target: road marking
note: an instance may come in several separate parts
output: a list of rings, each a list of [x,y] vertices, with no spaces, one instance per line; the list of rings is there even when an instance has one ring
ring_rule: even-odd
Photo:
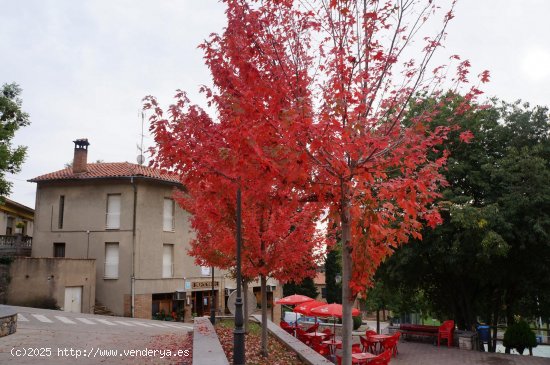
[[[101,323],[113,326],[115,326],[115,324],[104,319],[101,319],[93,318],[97,321]]]
[[[166,325],[174,328],[181,329],[185,328],[186,329],[192,329],[192,327],[187,326],[179,325],[168,323],[166,323]]]
[[[134,326],[134,325],[129,323],[125,321],[113,321],[116,323],[121,324],[127,326]]]
[[[47,323],[53,323],[52,321],[43,315],[36,314],[32,314],[32,316],[39,320],[39,321]]]
[[[88,324],[95,325],[96,323],[89,320],[85,318],[84,318],[76,317],[78,318],[74,318],[76,319],[83,323]]]
[[[150,327],[151,326],[143,323],[137,322],[133,322],[133,324],[135,324],[146,327]]]
[[[60,316],[55,316],[57,319],[64,323],[69,324],[76,324],[76,323],[66,317]]]
[[[23,322],[28,322],[28,319],[23,316],[22,314],[18,314],[17,320]]]
[[[148,323],[149,325],[162,328],[168,328],[165,325],[156,323]]]

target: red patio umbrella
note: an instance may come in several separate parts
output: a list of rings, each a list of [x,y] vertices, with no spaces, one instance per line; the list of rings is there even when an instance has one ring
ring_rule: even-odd
[[[311,316],[312,315],[311,310],[314,308],[326,305],[326,303],[315,300],[311,301],[308,301],[296,306],[294,309],[294,312],[303,314],[307,316]],[[316,326],[317,324],[317,319],[315,324]],[[315,330],[315,333],[317,333],[317,330]]]
[[[308,316],[312,315],[311,310],[314,308],[326,305],[326,303],[315,300],[310,301],[299,304],[294,308],[294,312],[300,313],[305,315]]]
[[[291,305],[295,305],[307,302],[315,300],[307,296],[295,294],[285,297],[284,297],[276,301],[276,304]]]
[[[320,317],[331,317],[342,318],[343,313],[342,304],[332,303],[334,304],[326,304],[322,306],[311,309],[311,314]],[[352,316],[356,316],[360,315],[360,311],[356,308],[352,308]],[[335,321],[334,323],[334,334],[335,332]]]
[[[289,305],[296,305],[307,302],[313,301],[314,299],[304,295],[294,294],[280,299],[275,302],[276,304]],[[295,325],[297,326],[297,313],[296,316],[296,321]]]

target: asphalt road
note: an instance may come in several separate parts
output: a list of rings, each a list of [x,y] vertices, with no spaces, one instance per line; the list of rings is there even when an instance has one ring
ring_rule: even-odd
[[[0,364],[136,364],[160,364],[177,363],[190,349],[179,347],[183,340],[192,329],[192,324],[96,315],[11,306],[18,312],[18,324],[16,333],[0,339]],[[178,351],[177,357],[173,355]]]

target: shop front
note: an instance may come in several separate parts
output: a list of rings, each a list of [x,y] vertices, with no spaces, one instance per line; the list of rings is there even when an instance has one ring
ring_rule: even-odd
[[[217,314],[221,312],[221,308],[219,308],[219,294],[220,286],[219,281],[214,281],[214,293],[212,293],[212,281],[194,281],[190,283],[191,291],[189,294],[191,303],[192,316],[209,316],[212,306],[214,306]]]
[[[166,319],[178,321],[183,321],[185,317],[185,293],[174,292],[176,293],[164,293],[152,294],[152,319],[164,320]]]

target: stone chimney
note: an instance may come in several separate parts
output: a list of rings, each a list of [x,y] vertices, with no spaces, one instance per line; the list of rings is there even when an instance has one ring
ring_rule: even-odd
[[[78,139],[72,142],[75,144],[73,163],[72,170],[73,168],[73,173],[82,173],[87,172],[87,154],[89,143],[87,139]]]

